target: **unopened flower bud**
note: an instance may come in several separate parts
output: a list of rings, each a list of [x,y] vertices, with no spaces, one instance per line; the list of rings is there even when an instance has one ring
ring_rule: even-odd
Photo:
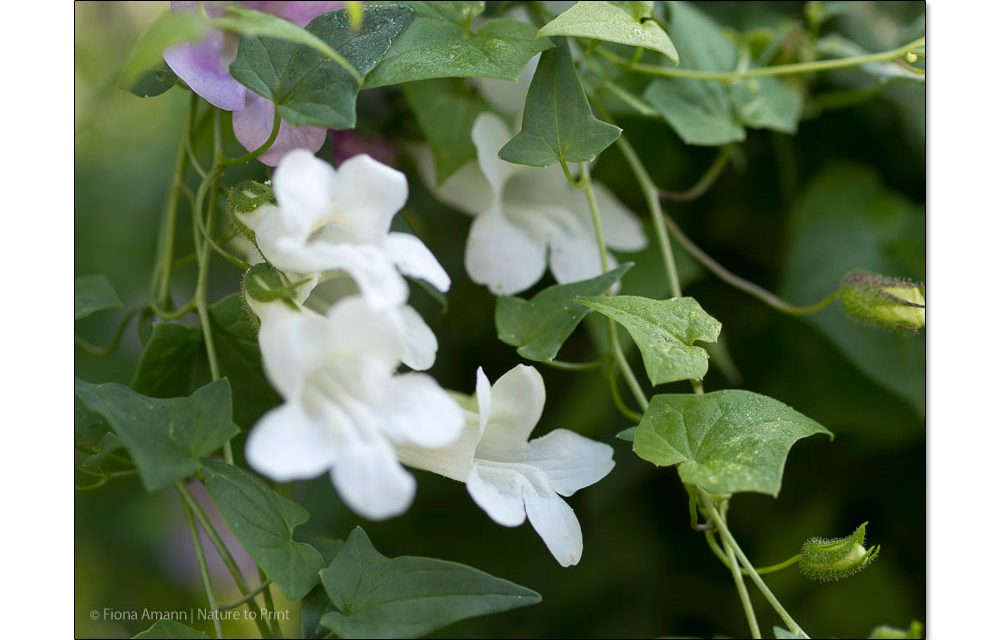
[[[250,180],[246,180],[230,188],[227,194],[227,204],[226,209],[231,225],[250,240],[254,239],[253,232],[241,218],[241,216],[252,213],[262,206],[269,204],[275,204],[276,200],[273,189],[269,184],[265,184]]]
[[[839,292],[840,302],[846,313],[861,321],[881,327],[918,333],[925,325],[925,287],[923,283],[917,283],[904,279],[887,277],[859,270],[846,274]]]
[[[294,307],[296,302],[296,284],[292,283],[281,271],[266,263],[253,265],[244,275],[243,282],[243,293],[248,299],[263,302],[274,302],[281,301]]]
[[[823,538],[812,538],[803,543],[799,565],[801,573],[807,578],[818,581],[832,581],[842,579],[866,568],[878,555],[880,547],[875,546],[865,549],[865,531],[867,523],[864,523],[849,536],[842,538],[827,539]]]

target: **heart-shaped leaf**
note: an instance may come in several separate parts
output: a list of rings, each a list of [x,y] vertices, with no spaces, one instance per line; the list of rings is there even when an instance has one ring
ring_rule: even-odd
[[[638,456],[658,466],[679,465],[678,471],[683,482],[693,484],[713,493],[757,492],[777,496],[788,452],[797,440],[816,434],[833,435],[821,425],[777,400],[745,390],[724,390],[703,394],[662,394],[653,398],[635,433],[633,448]]]

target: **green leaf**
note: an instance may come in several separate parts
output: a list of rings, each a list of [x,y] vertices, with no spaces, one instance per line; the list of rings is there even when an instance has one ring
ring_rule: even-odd
[[[845,274],[857,268],[923,280],[925,217],[921,207],[882,186],[877,175],[870,168],[848,165],[834,165],[814,178],[794,207],[787,232],[789,244],[783,278],[783,297],[795,303],[813,303],[838,288]],[[893,333],[864,325],[847,317],[843,311],[832,306],[803,320],[818,329],[847,359],[872,380],[905,400],[921,416],[924,412],[925,390],[925,346],[923,337]]]
[[[204,468],[206,486],[233,533],[269,578],[277,584],[288,599],[297,600],[306,595],[319,580],[319,571],[325,566],[321,554],[309,544],[295,541],[293,537],[294,529],[309,520],[309,513],[302,507],[278,494],[253,475],[219,461],[206,461]]]
[[[702,347],[694,346],[695,341],[715,342],[721,330],[721,323],[706,313],[695,299],[689,297],[657,300],[635,296],[600,297],[578,298],[578,303],[585,305],[611,318],[626,328],[641,351],[647,375],[653,385],[688,379],[701,380],[708,370],[708,354]]]
[[[148,629],[134,636],[135,639],[206,639],[209,637],[204,633],[188,626],[172,620],[159,620]]]
[[[232,294],[210,306],[209,315],[220,373],[231,381],[233,389],[233,417],[238,424],[249,428],[268,410],[280,403],[280,398],[267,381],[263,371],[260,351],[257,340],[257,329],[249,317],[240,294]],[[190,326],[177,323],[156,323],[153,328],[152,335],[146,344],[131,385],[138,392],[148,396],[164,398],[186,395],[210,380],[208,363],[200,330]]]
[[[720,82],[678,78],[658,78],[649,84],[643,96],[672,127],[686,144],[716,146],[745,140],[745,127],[770,129],[785,133],[795,133],[802,108],[802,95],[776,77],[747,78],[729,85]],[[672,1],[670,26],[685,69],[715,72],[729,72],[737,68],[738,52],[736,45],[727,38],[717,24],[688,3]]]
[[[777,627],[773,627],[773,634],[776,639],[799,639],[801,636],[791,632],[784,628],[775,626]]]
[[[636,430],[633,449],[639,457],[658,466],[679,465],[678,471],[683,482],[696,485],[712,493],[723,494],[751,491],[778,496],[786,457],[793,444],[799,439],[821,433],[831,435],[826,428],[777,400],[744,390],[722,390],[701,395],[685,394],[655,395]]]
[[[470,21],[484,11],[484,2],[406,2],[417,14],[413,23],[395,42],[381,63],[366,79],[366,88],[444,77],[486,77],[513,81],[533,56],[553,46],[546,38],[539,38],[535,27],[516,20],[501,18],[488,20],[474,33]]]
[[[461,620],[538,603],[542,599],[536,592],[461,564],[436,559],[406,556],[388,559],[376,550],[363,530],[356,528],[330,566],[321,572],[322,581],[331,600],[338,609],[323,616],[321,624],[341,637],[366,638],[396,638],[421,636]]]
[[[145,345],[130,386],[137,392],[150,397],[167,398],[187,395],[208,379],[208,367],[200,330],[185,324],[162,322],[153,325],[152,333]]]
[[[439,186],[460,167],[476,158],[476,150],[471,137],[472,127],[477,116],[488,108],[485,102],[469,92],[462,80],[454,79],[433,79],[424,81],[407,83],[402,86],[404,95],[430,147],[435,168],[436,181]]]
[[[154,97],[164,93],[175,85],[177,81],[177,76],[164,61],[159,64],[159,65],[140,74],[140,76],[129,86],[120,87],[133,93],[134,95],[145,98]]]
[[[355,79],[339,64],[310,47],[268,37],[244,37],[241,41],[236,59],[230,66],[230,72],[235,79],[276,104],[283,119],[293,126],[311,125],[339,129],[353,128],[356,120],[355,107],[359,86]],[[310,22],[306,29],[343,57],[363,76],[378,64],[394,40],[413,20],[413,11],[407,7],[393,5],[367,7],[362,28],[358,33],[351,29],[348,13],[344,10],[322,15]]]
[[[592,160],[619,137],[621,129],[594,117],[576,72],[572,55],[566,42],[562,40],[555,49],[542,55],[529,89],[524,112],[522,130],[501,149],[498,156],[505,161],[530,166],[545,167],[555,163],[585,162]]]
[[[157,19],[140,38],[131,53],[121,73],[118,83],[119,88],[141,95],[146,95],[137,88],[149,80],[148,73],[157,71],[163,64],[162,55],[165,50],[175,45],[196,40],[201,37],[207,26],[205,22],[197,12],[167,12]]]
[[[74,300],[75,304],[75,320],[80,320],[100,311],[122,307],[122,303],[113,287],[104,275],[88,275],[75,278]]]
[[[917,621],[912,621],[909,628],[906,630],[888,626],[889,625],[882,625],[872,630],[868,638],[873,639],[917,639],[925,637],[923,624]]]
[[[320,623],[323,616],[334,608],[322,584],[318,584],[301,600],[300,621],[300,636],[308,639],[321,638],[327,633]],[[321,538],[308,540],[310,544],[320,552],[325,566],[330,564],[343,547],[345,541],[338,539]]]
[[[229,382],[223,378],[195,391],[190,397],[163,399],[148,398],[118,383],[95,385],[76,379],[75,395],[90,411],[101,416],[120,439],[137,465],[144,487],[150,492],[162,489],[193,474],[199,467],[201,459],[215,452],[240,431],[231,419],[231,402]]]
[[[334,62],[355,79],[356,83],[360,85],[363,79],[356,69],[343,56],[314,34],[283,18],[251,9],[230,5],[222,16],[212,19],[211,23],[214,27],[239,34],[245,37],[263,37],[272,38],[309,47]]]
[[[495,322],[499,338],[502,342],[517,347],[518,354],[529,360],[540,361],[550,361],[555,358],[560,348],[590,309],[574,303],[579,296],[598,296],[605,292],[613,285],[632,267],[632,263],[625,263],[606,273],[585,281],[547,287],[529,300],[514,296],[500,296],[496,300]]]
[[[653,18],[642,19],[627,11],[608,2],[594,1],[592,2],[578,2],[539,30],[539,36],[568,36],[594,39],[649,49],[663,54],[676,64],[679,62],[678,53],[669,36]]]

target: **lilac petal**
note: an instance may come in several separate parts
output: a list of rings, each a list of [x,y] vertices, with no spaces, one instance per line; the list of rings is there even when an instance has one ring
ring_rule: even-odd
[[[304,27],[317,17],[326,13],[342,9],[344,5],[342,1],[290,1],[283,3],[285,5],[274,14],[289,20],[301,27]]]
[[[228,66],[234,58],[227,54],[226,37],[221,31],[212,30],[200,42],[175,45],[165,51],[163,57],[170,68],[197,94],[216,107],[224,110],[235,111],[243,109],[247,92],[244,86],[230,76]]]
[[[248,90],[246,97],[246,107],[233,113],[233,130],[238,141],[249,151],[255,150],[266,142],[273,128],[274,106],[272,102]],[[321,148],[326,138],[326,129],[312,126],[292,127],[283,121],[280,126],[279,133],[272,147],[258,158],[263,164],[276,167],[284,155],[293,149],[302,148],[314,154]]]

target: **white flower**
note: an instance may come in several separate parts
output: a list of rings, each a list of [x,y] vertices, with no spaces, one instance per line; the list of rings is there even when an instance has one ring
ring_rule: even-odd
[[[487,285],[495,294],[513,294],[529,288],[544,275],[546,262],[559,283],[573,282],[597,276],[602,272],[598,246],[585,195],[569,185],[559,165],[543,169],[511,164],[499,159],[497,153],[512,135],[502,119],[492,113],[482,113],[475,121],[471,135],[477,151],[478,162],[465,165],[434,191],[441,200],[475,217],[466,246],[465,265],[473,281]],[[603,230],[609,247],[625,251],[639,251],[647,245],[641,223],[601,184],[593,184],[601,215]],[[435,184],[429,154],[419,153],[418,162],[425,181],[430,185]]]
[[[247,439],[247,461],[258,471],[278,481],[312,478],[328,471],[344,502],[360,515],[375,520],[396,516],[408,508],[415,492],[415,480],[399,463],[392,445],[433,448],[448,445],[460,435],[464,423],[462,408],[427,374],[395,374],[404,352],[406,327],[399,314],[375,311],[359,296],[351,296],[337,301],[325,316],[308,309],[294,309],[282,302],[266,303],[250,302],[261,319],[259,339],[266,375],[286,402],[264,415]]]
[[[562,567],[578,564],[583,550],[582,531],[573,510],[560,496],[571,496],[579,489],[592,485],[609,473],[614,465],[611,447],[564,429],[557,429],[539,438],[528,440],[542,413],[545,401],[545,389],[541,375],[533,367],[519,365],[500,378],[492,387],[481,368],[477,373],[476,410],[467,413],[466,428],[453,445],[432,451],[404,445],[397,448],[400,460],[412,467],[428,470],[465,483],[472,498],[496,523],[511,527],[521,525],[527,517]]]
[[[353,156],[336,169],[302,149],[286,153],[275,172],[273,185],[278,206],[266,205],[242,218],[254,232],[260,252],[275,267],[287,273],[313,277],[325,272],[344,271],[354,279],[361,293],[373,308],[382,309],[402,304],[407,298],[407,286],[400,273],[426,280],[441,291],[447,291],[450,285],[449,277],[425,245],[413,235],[389,231],[392,218],[404,205],[409,192],[404,174],[365,155]]]

